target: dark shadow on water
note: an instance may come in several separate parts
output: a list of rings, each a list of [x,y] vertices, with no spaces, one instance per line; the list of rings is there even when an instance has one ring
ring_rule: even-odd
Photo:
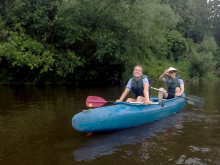
[[[157,133],[162,132],[166,132],[167,129],[171,127],[181,130],[179,129],[183,128],[178,126],[182,125],[182,124],[183,116],[182,118],[182,113],[185,108],[184,106],[184,108],[176,113],[156,121],[148,123],[138,126],[122,130],[108,132],[98,133],[94,133],[92,136],[88,137],[86,141],[82,144],[80,148],[73,151],[73,155],[76,161],[89,160],[93,160],[99,157],[107,155],[110,155],[114,153],[118,150],[117,147],[122,145],[129,144],[135,144],[140,143],[155,136],[156,136]]]

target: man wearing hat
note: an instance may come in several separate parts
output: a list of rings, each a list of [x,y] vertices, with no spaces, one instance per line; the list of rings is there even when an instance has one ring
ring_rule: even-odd
[[[177,74],[178,70],[172,67],[171,66],[168,70],[166,69],[163,74],[161,74],[160,78],[159,76],[159,80],[167,84],[168,88],[168,93],[162,92],[161,91],[166,91],[165,89],[161,87],[159,92],[158,94],[158,98],[161,99],[171,99],[178,96],[182,96],[181,95],[184,91],[184,83],[180,76],[176,76],[176,72]],[[168,78],[164,78],[164,76],[168,76]]]

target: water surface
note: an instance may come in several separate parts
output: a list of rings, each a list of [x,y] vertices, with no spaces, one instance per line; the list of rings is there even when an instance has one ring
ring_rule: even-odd
[[[0,96],[0,164],[10,165],[19,164],[27,165],[34,164],[72,165],[73,164],[81,165],[88,164],[113,164],[117,165],[126,164],[214,164],[220,164],[220,113],[219,109],[220,91],[219,83],[213,83],[209,84],[205,83],[185,83],[185,91],[186,95],[193,95],[205,98],[206,102],[204,107],[200,108],[187,104],[184,110],[159,120],[139,126],[121,130],[102,133],[96,133],[89,137],[82,133],[76,131],[72,128],[71,121],[73,116],[84,109],[88,109],[85,104],[86,97],[92,95],[103,97],[106,100],[113,101],[119,98],[124,89],[125,85],[115,86],[102,86],[96,87],[92,86],[84,87],[62,86],[0,86],[1,95]],[[161,84],[154,84],[154,87],[159,87]],[[158,94],[154,90],[153,95]],[[128,96],[133,97],[132,92]]]

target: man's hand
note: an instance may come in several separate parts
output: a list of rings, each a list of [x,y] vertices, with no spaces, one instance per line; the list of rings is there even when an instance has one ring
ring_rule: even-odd
[[[170,75],[168,70],[166,69],[164,72],[165,75],[169,76]]]

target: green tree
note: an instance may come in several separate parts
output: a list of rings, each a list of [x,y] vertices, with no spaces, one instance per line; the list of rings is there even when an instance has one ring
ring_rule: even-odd
[[[129,63],[139,59],[145,58],[152,47],[158,47],[163,43],[160,41],[165,39],[165,32],[167,28],[173,28],[178,21],[178,19],[174,14],[168,5],[162,5],[155,1],[153,2],[149,0],[148,1],[138,0],[133,2],[129,1],[99,1],[95,0],[93,1],[74,1],[73,4],[67,3],[63,3],[58,13],[60,17],[56,18],[59,23],[58,29],[60,29],[58,32],[59,37],[65,38],[64,42],[70,50],[74,51],[76,55],[81,57],[85,62],[82,67],[94,68],[95,71],[89,76],[91,77],[97,74],[98,67],[101,67],[102,63],[106,65],[106,62],[112,64],[117,64],[123,66],[125,62]],[[70,11],[75,14],[69,15]],[[106,68],[103,65],[102,70]],[[101,63],[98,66],[97,63]],[[86,75],[82,76],[86,78]]]
[[[200,78],[205,76],[208,72],[212,72],[213,71],[216,64],[216,63],[214,60],[214,55],[213,55],[218,49],[218,47],[213,37],[205,37],[201,44],[197,44],[191,45],[191,54],[190,58],[191,62],[190,73],[191,73],[191,77],[196,77]]]
[[[146,0],[110,0],[106,1],[92,0],[4,0],[0,2],[0,44],[1,70],[4,75],[8,77],[8,82],[19,81],[23,82],[60,81],[77,81],[90,80],[90,82],[110,81],[120,81],[123,76],[128,77],[123,73],[128,73],[133,66],[138,63],[144,64],[146,60],[150,61],[153,55],[157,58],[166,58],[171,61],[185,60],[184,57],[190,58],[193,63],[198,55],[207,53],[210,58],[212,53],[217,59],[218,53],[210,46],[207,47],[208,42],[214,41],[209,38],[204,37],[209,26],[206,19],[207,10],[203,10],[206,6],[204,1],[200,3],[196,6],[191,0],[177,0],[173,1],[169,0],[156,1]],[[200,45],[192,46],[186,42],[188,37],[193,37],[195,41],[201,43]],[[191,51],[193,46],[196,51]],[[205,56],[202,60],[207,60]]]
[[[54,61],[52,57],[52,55],[49,51],[45,51],[43,45],[30,38],[30,37],[22,33],[12,32],[10,32],[10,37],[8,38],[8,42],[3,42],[0,46],[0,57],[4,60],[0,62],[7,62],[7,63],[10,67],[11,68],[15,68],[16,71],[16,68],[18,72],[20,70],[23,72],[26,68],[26,72],[28,72],[28,67],[30,70],[34,70],[38,69],[40,73],[47,72],[48,70],[52,70],[52,66]]]
[[[191,36],[190,31],[190,30],[194,28],[195,18],[195,4],[190,0],[174,0],[176,1],[170,0],[163,0],[160,2],[170,5],[174,12],[180,16],[180,20],[177,25],[177,27],[176,27],[178,31],[185,35],[186,38],[189,38]]]
[[[185,38],[183,37],[181,33],[175,30],[171,31],[170,30],[167,34],[167,48],[168,56],[170,55],[174,55],[172,56],[174,60],[175,61],[179,61],[177,60],[181,57],[184,57],[184,54],[188,51],[189,47],[187,42]]]
[[[219,46],[220,44],[220,18],[219,20],[220,16],[219,18],[220,10],[220,1],[218,0],[212,0],[208,2],[209,12],[209,18],[212,24],[211,23],[211,28],[215,37],[215,38],[217,42]]]
[[[211,22],[209,18],[209,9],[208,5],[207,0],[193,0],[193,1],[195,8],[195,26],[194,28],[190,30],[190,35],[191,33],[193,40],[194,38],[194,42],[199,43],[203,40],[204,36],[207,35],[211,36],[212,34],[211,26]]]

